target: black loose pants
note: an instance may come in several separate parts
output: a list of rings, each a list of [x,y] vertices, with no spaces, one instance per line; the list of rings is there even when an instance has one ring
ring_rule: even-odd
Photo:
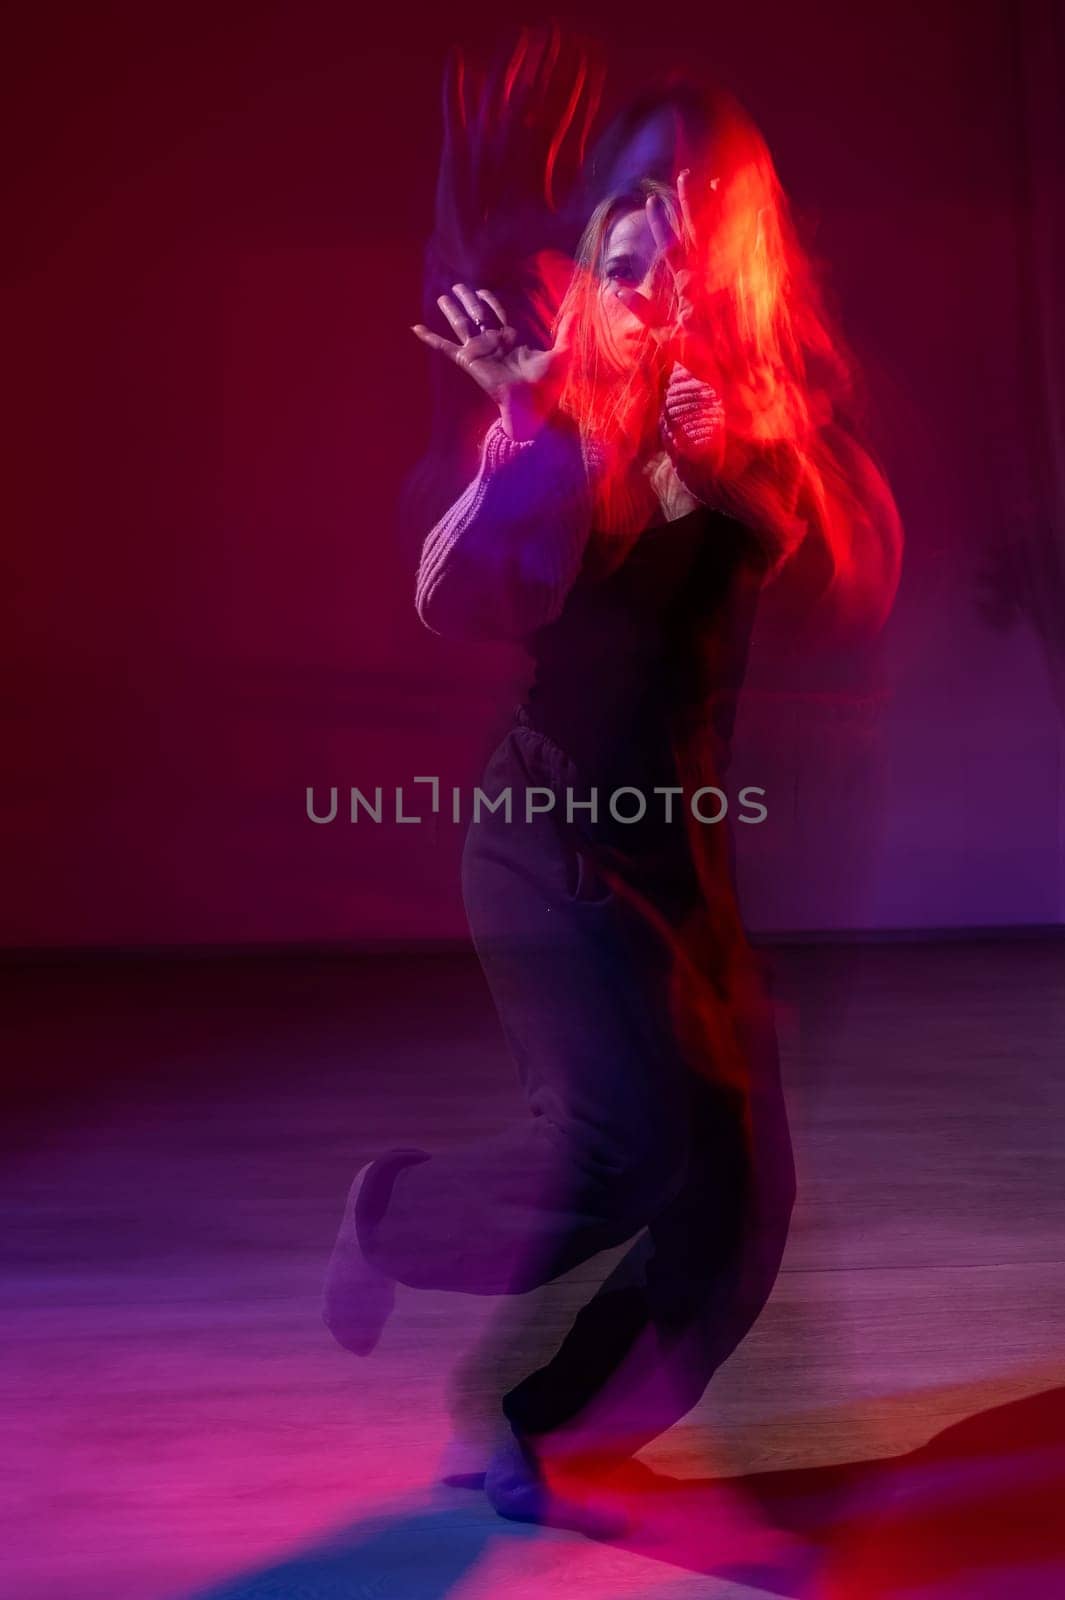
[[[779,1268],[794,1196],[794,1175],[769,998],[737,1020],[750,1064],[749,1117],[735,1091],[686,1059],[676,1039],[668,1001],[670,948],[652,923],[600,876],[594,830],[566,824],[566,787],[581,799],[587,790],[570,757],[532,726],[520,715],[489,761],[480,787],[491,801],[511,790],[511,820],[499,808],[470,823],[463,854],[463,893],[470,929],[531,1114],[496,1134],[438,1153],[399,1148],[374,1163],[361,1192],[356,1224],[366,1256],[403,1284],[492,1295],[530,1291],[603,1250],[631,1240],[633,1245],[579,1316],[555,1357],[504,1397],[503,1409],[515,1428],[530,1434],[565,1433],[592,1446],[635,1450],[686,1413],[761,1311]],[[699,890],[677,818],[674,846],[631,859],[630,880],[669,922],[677,922]],[[554,809],[525,817],[528,790],[538,806],[554,793]]]

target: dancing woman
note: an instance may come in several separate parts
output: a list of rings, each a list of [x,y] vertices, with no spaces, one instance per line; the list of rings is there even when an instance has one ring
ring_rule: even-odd
[[[745,938],[736,906],[722,781],[758,596],[813,544],[822,593],[880,618],[897,578],[897,527],[888,493],[867,459],[832,433],[831,347],[764,143],[739,116],[708,148],[699,170],[639,180],[594,207],[547,348],[523,343],[492,287],[459,282],[438,301],[453,338],[417,324],[416,336],[467,374],[496,405],[475,478],[425,538],[414,594],[421,621],[443,637],[523,640],[536,672],[480,782],[486,802],[466,833],[461,877],[470,930],[528,1101],[529,1116],[498,1133],[449,1150],[393,1149],[356,1175],[327,1276],[324,1318],[341,1345],[364,1355],[375,1346],[400,1284],[486,1295],[522,1294],[602,1251],[632,1241],[551,1360],[502,1398],[506,1431],[484,1483],[500,1514],[537,1521],[551,1517],[550,1462],[581,1451],[626,1456],[686,1414],[762,1309],[778,1270],[795,1191],[766,976]]]

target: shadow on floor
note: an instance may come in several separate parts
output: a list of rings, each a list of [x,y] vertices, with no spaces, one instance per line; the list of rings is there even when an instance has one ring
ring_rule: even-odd
[[[946,1429],[912,1452],[889,1458],[720,1479],[673,1479],[635,1461],[595,1483],[586,1476],[581,1490],[588,1500],[626,1510],[631,1532],[609,1544],[658,1563],[794,1600],[867,1600],[920,1593],[921,1600],[1048,1600],[1065,1590],[1065,1388],[1058,1388],[976,1414]],[[541,1531],[491,1518],[480,1495],[440,1489],[433,1503],[357,1525],[291,1559],[196,1593],[198,1600],[354,1600],[442,1600],[496,1541],[543,1537]],[[619,1579],[619,1592],[635,1592]]]

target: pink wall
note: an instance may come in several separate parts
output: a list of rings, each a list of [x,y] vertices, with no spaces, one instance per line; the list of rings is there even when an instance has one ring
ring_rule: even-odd
[[[417,25],[410,15],[291,3],[266,8],[53,10],[23,17],[18,180],[9,253],[15,505],[8,532],[13,567],[6,838],[13,845],[1,937],[8,946],[461,936],[457,827],[315,827],[304,818],[305,785],[394,784],[425,773],[471,787],[520,687],[521,658],[511,649],[444,643],[419,625],[394,510],[397,486],[425,441],[428,354],[412,337],[438,145],[437,86],[446,43],[481,36],[495,11],[474,5]],[[746,914],[756,929],[929,927],[1064,921],[1062,740],[1034,638],[990,629],[975,610],[975,571],[996,517],[1024,407],[1015,370],[1015,288],[1001,9],[959,4],[791,7],[718,9],[684,3],[672,38],[647,45],[646,19],[615,47],[619,82],[675,59],[716,69],[762,122],[796,201],[814,215],[846,324],[867,366],[881,453],[895,483],[910,541],[900,603],[884,637],[858,661],[781,664],[768,616],[755,654],[733,771],[768,788],[771,822],[740,839]],[[606,33],[619,27],[614,6],[580,11]]]

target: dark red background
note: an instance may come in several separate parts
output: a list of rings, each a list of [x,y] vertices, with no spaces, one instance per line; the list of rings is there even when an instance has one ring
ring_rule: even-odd
[[[439,83],[447,45],[488,41],[500,28],[497,6],[360,8],[303,1],[273,5],[24,7],[11,23],[6,237],[11,648],[6,835],[12,852],[1,937],[10,946],[461,936],[455,827],[316,828],[304,818],[305,785],[394,783],[425,773],[470,786],[520,677],[512,650],[448,644],[419,625],[395,505],[398,486],[426,440],[429,353],[412,338],[440,139]],[[684,1],[668,8],[589,5],[568,13],[607,44],[616,96],[671,63],[719,75],[757,117],[831,273],[836,304],[866,366],[877,446],[895,484],[909,539],[900,603],[884,637],[846,669],[780,683],[757,652],[735,760],[736,781],[766,786],[771,822],[740,839],[745,909],[754,929],[931,927],[1062,921],[1062,747],[1035,638],[989,628],[976,607],[978,569],[1000,519],[1026,494],[1020,443],[1029,421],[1018,370],[1016,114],[1007,2],[707,6]]]

